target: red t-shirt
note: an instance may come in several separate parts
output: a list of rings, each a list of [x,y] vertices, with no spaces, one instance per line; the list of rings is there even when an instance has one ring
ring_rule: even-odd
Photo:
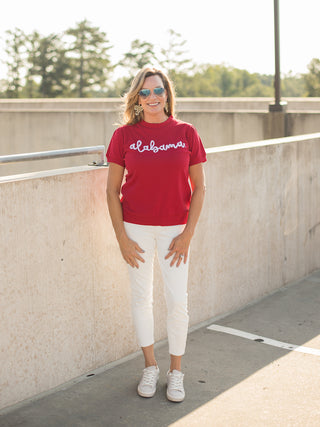
[[[164,226],[183,224],[187,222],[191,196],[191,189],[189,181],[189,166],[206,161],[206,154],[200,138],[195,128],[190,124],[177,120],[171,116],[164,123],[150,123],[141,121],[134,125],[125,125],[119,128],[114,132],[107,151],[107,162],[115,163],[126,168],[127,172],[125,182],[122,187],[122,204],[124,221],[137,224]]]

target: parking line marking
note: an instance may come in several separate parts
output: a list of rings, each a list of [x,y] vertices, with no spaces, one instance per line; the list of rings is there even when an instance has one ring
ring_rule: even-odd
[[[283,342],[275,340],[265,337],[253,334],[243,331],[236,329],[215,324],[210,325],[206,328],[213,331],[221,332],[237,336],[265,344],[285,349],[286,350],[295,351],[307,354],[311,354],[313,355],[320,356],[320,349],[316,349],[312,348]]]

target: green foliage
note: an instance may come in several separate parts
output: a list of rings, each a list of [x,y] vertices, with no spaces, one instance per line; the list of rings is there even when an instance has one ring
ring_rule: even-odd
[[[100,31],[98,27],[94,27],[85,19],[75,27],[67,30],[66,35],[72,38],[71,44],[66,52],[66,57],[69,59],[71,67],[71,73],[73,77],[70,88],[70,95],[75,95],[81,97],[88,96],[91,90],[98,91],[106,87],[106,83],[110,70],[112,69],[108,51],[111,47],[106,37],[106,33]]]
[[[28,54],[28,59],[29,67],[27,73],[25,90],[29,97],[39,96],[45,98],[45,97],[52,98],[61,96],[65,94],[68,83],[70,65],[65,55],[65,50],[59,36],[55,34],[51,34],[47,37],[43,37],[37,32],[33,32],[28,38],[29,43]]]
[[[304,75],[304,80],[305,80],[307,96],[314,97],[319,97],[320,95],[320,59],[314,57],[308,66],[309,73]]]
[[[194,67],[193,61],[188,57],[188,53],[185,49],[186,40],[183,40],[181,34],[174,31],[175,30],[169,29],[169,42],[167,48],[161,48],[160,53],[159,65],[172,79],[176,74],[186,73],[190,72]]]
[[[272,89],[269,84],[266,84],[260,79],[259,74],[251,74],[247,71],[221,65],[212,65],[208,64],[200,67],[195,71],[193,75],[188,75],[175,72],[172,76],[176,88],[177,96],[184,97],[241,97],[264,96],[272,96]]]
[[[128,70],[130,78],[135,75],[138,71],[146,66],[154,66],[156,61],[156,57],[153,44],[145,41],[140,41],[138,38],[131,43],[131,47],[130,51],[124,54],[122,59],[118,65]]]
[[[6,31],[7,38],[6,39],[6,48],[5,50],[8,56],[6,63],[8,69],[7,82],[5,91],[6,97],[11,98],[18,98],[21,94],[23,83],[22,84],[23,74],[23,67],[26,60],[26,50],[25,46],[26,42],[26,36],[22,30],[17,28],[13,31]]]
[[[296,76],[291,74],[293,73],[290,73],[281,78],[281,90],[282,96],[287,97],[303,97],[307,96],[306,87],[305,82],[303,76]]]
[[[130,77],[122,77],[111,83],[106,93],[107,98],[108,97],[122,97],[128,91],[132,79],[131,75]]]
[[[100,31],[98,27],[93,27],[88,21],[84,20],[75,27],[67,30],[63,35],[57,34],[51,34],[47,36],[42,36],[36,31],[29,35],[25,35],[21,30],[8,31],[7,46],[6,51],[9,58],[7,62],[8,73],[6,95],[8,97],[80,97],[89,96],[93,93],[100,93],[106,89],[109,74],[114,68],[111,64],[108,53],[110,46],[105,33]]]
[[[178,97],[274,97],[274,76],[250,72],[221,64],[206,64],[196,65],[189,57],[185,41],[179,33],[169,29],[168,45],[158,49],[151,43],[137,39],[132,42],[129,52],[124,53],[118,64],[111,64],[109,51],[112,47],[105,33],[90,24],[86,19],[61,34],[50,34],[44,37],[35,31],[31,34],[27,35],[17,28],[13,31],[7,31],[6,47],[7,59],[7,78],[0,81],[0,97],[14,98],[29,97],[118,97],[123,95],[128,89],[133,76],[144,66],[155,66],[167,72],[173,81]],[[313,58],[308,67],[309,72],[302,76],[289,74],[282,77],[281,95],[285,97],[304,96],[320,96],[320,59]]]

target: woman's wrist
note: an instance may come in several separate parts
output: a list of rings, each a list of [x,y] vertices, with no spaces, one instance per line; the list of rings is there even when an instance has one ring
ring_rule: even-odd
[[[128,238],[128,237],[124,228],[122,230],[118,232],[117,237],[117,239],[120,245],[121,241],[122,242],[126,241]]]
[[[191,240],[192,236],[193,238],[194,231],[194,227],[191,227],[191,226],[187,224],[182,234],[183,234]]]

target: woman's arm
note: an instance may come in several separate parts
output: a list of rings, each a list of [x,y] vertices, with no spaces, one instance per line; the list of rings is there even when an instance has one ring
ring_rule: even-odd
[[[107,200],[109,211],[116,237],[117,238],[122,255],[125,261],[133,267],[139,268],[138,260],[144,263],[144,259],[138,254],[144,252],[137,243],[128,238],[124,226],[122,208],[120,198],[121,186],[124,174],[124,167],[114,163],[110,163],[109,166],[107,188]]]
[[[185,264],[187,262],[188,252],[191,240],[193,236],[201,211],[203,204],[205,193],[205,177],[202,163],[194,165],[190,166],[189,173],[191,183],[192,193],[187,223],[185,229],[180,235],[173,239],[169,248],[169,252],[165,258],[166,259],[173,255],[174,255],[170,265],[172,266],[176,263],[177,268],[183,259]]]

